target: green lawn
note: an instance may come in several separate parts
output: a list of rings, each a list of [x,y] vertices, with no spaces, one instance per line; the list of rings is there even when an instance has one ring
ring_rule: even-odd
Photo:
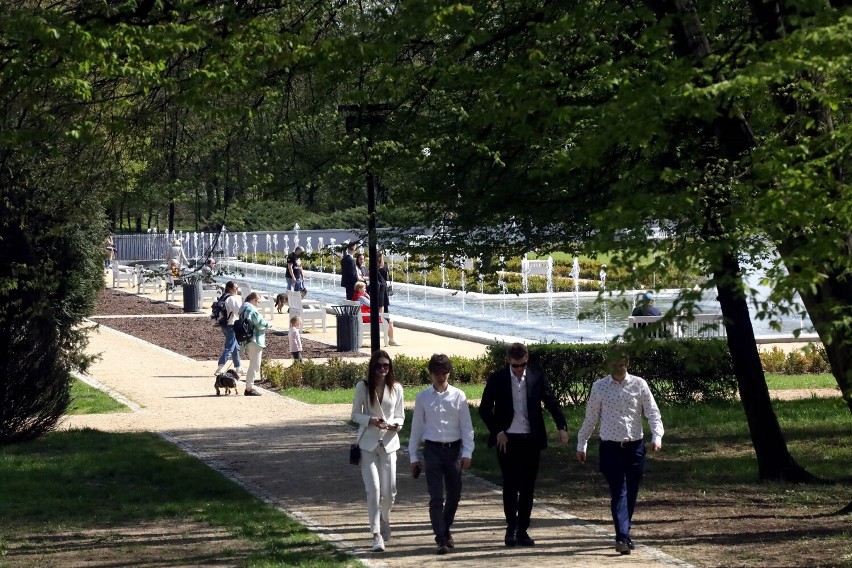
[[[43,555],[52,545],[50,535],[60,532],[79,535],[91,530],[111,530],[135,525],[165,523],[170,527],[184,523],[197,523],[218,528],[231,535],[220,549],[204,549],[205,564],[223,565],[340,567],[360,564],[342,555],[298,523],[253,497],[238,485],[153,434],[118,434],[84,430],[51,433],[36,441],[0,447],[0,501],[3,505],[0,528],[0,565],[14,557],[16,550],[36,550]],[[155,538],[147,551],[144,543],[130,544],[129,556],[156,558],[168,543]],[[63,539],[58,539],[55,546],[61,551]],[[15,550],[10,550],[10,542],[15,542]],[[239,545],[247,540],[250,546]]]
[[[71,385],[71,402],[66,414],[92,414],[116,412],[126,412],[130,410],[125,406],[98,389],[94,388],[83,382],[75,379]]]
[[[837,382],[833,375],[827,373],[821,374],[789,375],[771,374],[767,372],[766,377],[767,384],[770,390],[806,389],[815,388],[837,388]]]

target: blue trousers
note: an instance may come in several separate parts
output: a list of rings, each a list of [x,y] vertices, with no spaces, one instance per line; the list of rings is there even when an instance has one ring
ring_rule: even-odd
[[[425,442],[423,452],[423,456],[425,463],[425,475],[430,498],[429,505],[430,519],[434,534],[440,539],[446,538],[450,532],[461,496],[462,484],[462,478],[459,460],[460,450],[460,443],[448,446]],[[446,488],[446,500],[444,494]]]
[[[643,439],[633,442],[622,443],[607,441],[600,441],[600,471],[604,476],[609,486],[611,498],[611,511],[616,533],[616,541],[625,542],[629,540],[632,520],[646,461],[646,449]]]
[[[233,325],[221,325],[220,327],[223,333],[225,340],[225,342],[223,350],[218,361],[218,365],[221,366],[227,363],[228,359],[231,358],[235,368],[239,369],[241,367],[241,363],[239,345],[236,339]]]

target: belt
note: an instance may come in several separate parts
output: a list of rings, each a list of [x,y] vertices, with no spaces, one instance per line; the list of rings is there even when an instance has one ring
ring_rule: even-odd
[[[458,440],[450,442],[440,442],[428,440],[425,440],[424,444],[429,445],[438,446],[448,448],[452,448],[457,447],[461,445],[461,440]]]
[[[605,440],[601,440],[601,444],[612,444],[617,445],[623,448],[633,445],[637,445],[643,442],[643,439],[639,439],[637,440],[627,440],[619,441]]]

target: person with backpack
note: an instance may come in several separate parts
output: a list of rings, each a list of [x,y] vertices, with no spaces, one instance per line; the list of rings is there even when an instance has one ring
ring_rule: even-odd
[[[233,361],[234,370],[240,375],[244,374],[241,364],[239,344],[235,335],[234,325],[237,319],[240,308],[236,283],[232,281],[227,281],[223,295],[213,304],[213,313],[211,317],[220,328],[225,338],[224,347],[219,359],[215,375],[217,376],[225,371],[229,358]]]
[[[256,292],[251,292],[246,298],[239,311],[239,319],[234,326],[243,328],[245,321],[251,328],[251,336],[245,339],[242,345],[249,359],[249,365],[246,378],[245,396],[261,396],[260,392],[253,388],[254,381],[259,372],[262,358],[262,352],[265,346],[265,337],[266,331],[272,325],[263,318],[257,309],[260,297]],[[238,338],[242,335],[235,330]]]

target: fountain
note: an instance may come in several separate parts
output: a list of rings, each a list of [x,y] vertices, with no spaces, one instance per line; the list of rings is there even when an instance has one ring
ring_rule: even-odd
[[[335,246],[336,238],[330,238],[330,257],[329,261],[331,265],[332,271],[332,275],[335,276],[336,274],[336,265],[337,267],[336,256]]]
[[[409,252],[406,252],[404,256],[405,262],[405,272],[406,288],[405,286],[406,292],[406,303],[410,305],[410,270],[409,272],[410,256],[411,256]]]
[[[529,276],[530,270],[529,261],[527,258],[527,254],[525,253],[521,261],[521,266],[522,288],[525,295],[529,293]],[[529,323],[529,300],[530,299],[526,298],[526,314],[525,321]]]
[[[324,239],[321,235],[318,239],[319,266],[319,270],[322,274],[324,271]],[[325,280],[321,278],[320,283],[320,288],[324,289]]]
[[[485,317],[485,301],[484,288],[483,259],[481,255],[478,259],[478,263],[479,267],[478,274],[479,290],[481,295],[481,315]]]
[[[284,247],[283,254],[285,257],[290,254],[288,253],[290,252],[289,245],[289,235],[285,234],[284,237]]]
[[[258,240],[256,235],[255,233],[252,237],[253,256],[254,260],[253,261],[255,265],[255,276],[257,276],[258,270],[257,263],[258,265],[257,258],[257,244]]]
[[[299,245],[299,230],[300,228],[297,222],[294,226],[294,230],[295,234],[294,239],[294,249],[298,247]]]
[[[466,297],[466,281],[465,274],[467,259],[463,256],[459,258],[460,274],[460,279],[461,301],[461,309],[462,313],[466,313],[465,305]]]
[[[553,303],[554,299],[553,296],[554,292],[553,279],[553,260],[552,256],[549,256],[547,262],[546,290],[548,299],[548,309],[549,323],[550,327],[554,327],[553,314]]]
[[[424,303],[426,302],[428,290],[427,283],[427,279],[426,260],[425,255],[422,254],[420,255],[421,259],[420,264],[421,268],[421,272],[423,280],[423,293]]]

